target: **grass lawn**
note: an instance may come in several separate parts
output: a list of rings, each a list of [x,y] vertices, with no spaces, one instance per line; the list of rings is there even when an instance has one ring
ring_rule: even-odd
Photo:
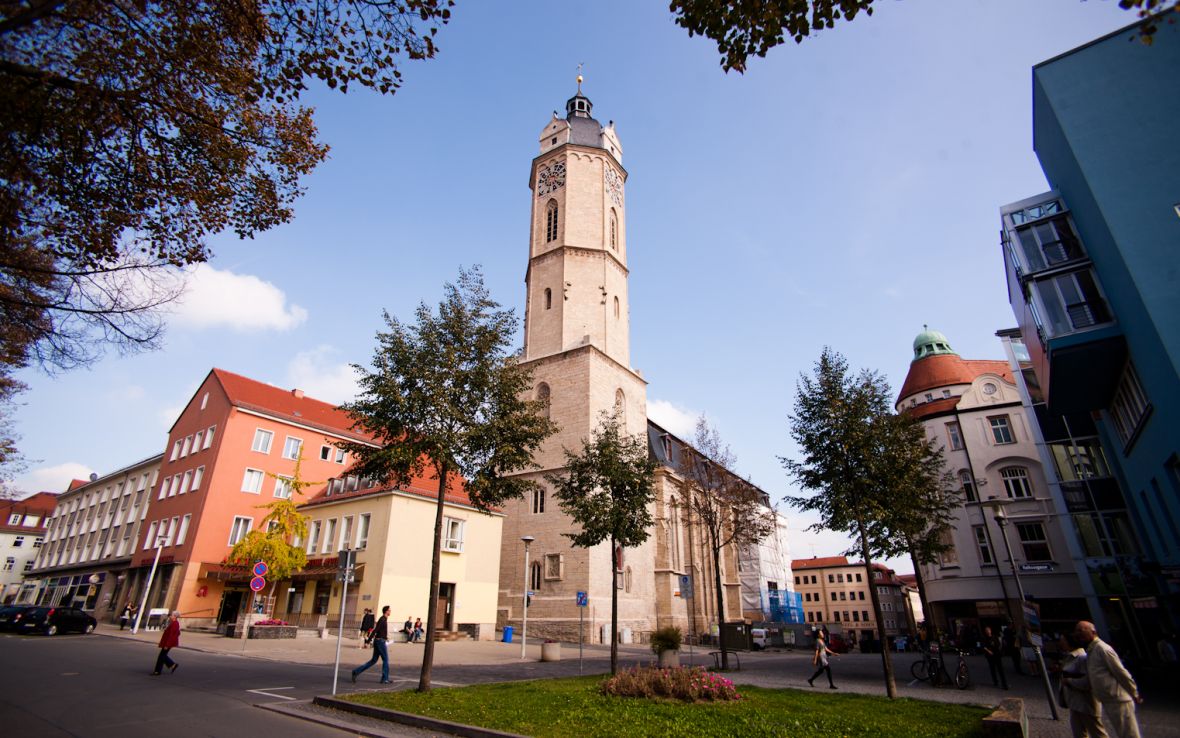
[[[982,735],[980,719],[990,711],[984,708],[907,699],[890,700],[876,696],[738,686],[743,699],[737,702],[688,704],[682,702],[610,697],[599,694],[600,675],[585,677],[482,685],[460,688],[440,688],[424,694],[411,691],[352,695],[346,699],[375,706],[536,737],[573,738],[577,736],[723,736],[882,736],[950,738]]]

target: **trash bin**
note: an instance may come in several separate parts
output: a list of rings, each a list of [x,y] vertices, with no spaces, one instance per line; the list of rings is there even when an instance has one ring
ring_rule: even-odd
[[[505,643],[511,643],[513,639],[514,630],[514,626],[504,626],[503,631],[502,641]]]

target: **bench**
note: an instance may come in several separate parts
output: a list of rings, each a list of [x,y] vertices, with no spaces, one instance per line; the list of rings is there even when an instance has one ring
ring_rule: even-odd
[[[718,650],[719,651],[712,651],[708,652],[710,656],[712,656],[714,663],[714,669],[721,669],[721,656],[722,652]],[[737,665],[736,670],[741,671],[741,662],[737,652],[733,651],[728,651],[728,657],[731,659],[736,660]]]

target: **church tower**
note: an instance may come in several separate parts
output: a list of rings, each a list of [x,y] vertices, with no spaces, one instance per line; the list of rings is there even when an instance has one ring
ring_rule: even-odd
[[[523,363],[533,371],[535,397],[546,401],[550,417],[560,428],[534,457],[541,470],[527,474],[541,483],[544,491],[507,506],[500,565],[500,622],[521,626],[523,583],[534,593],[528,615],[530,633],[576,638],[578,623],[577,592],[587,592],[591,601],[585,612],[587,642],[599,642],[601,622],[609,622],[611,586],[620,586],[620,625],[630,620],[638,630],[648,630],[654,617],[650,580],[652,551],[648,545],[626,551],[621,567],[605,545],[589,550],[572,548],[564,535],[576,525],[560,511],[543,474],[559,471],[565,463],[564,449],[579,450],[605,412],[617,409],[629,434],[647,437],[646,382],[630,365],[625,185],[627,173],[622,164],[622,149],[612,121],[604,127],[592,116],[592,102],[582,93],[580,76],[577,93],[567,101],[564,119],[555,112],[539,136],[539,153],[530,167],[531,212],[528,256]],[[528,573],[523,570],[524,536],[531,536]],[[629,577],[627,569],[645,568],[648,576]]]

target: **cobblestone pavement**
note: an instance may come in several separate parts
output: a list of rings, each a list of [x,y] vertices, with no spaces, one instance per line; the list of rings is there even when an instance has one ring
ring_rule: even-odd
[[[580,665],[576,644],[563,644],[561,661],[540,662],[540,642],[529,641],[523,661],[519,641],[510,644],[496,641],[436,642],[432,685],[445,686],[607,673],[609,669],[609,646],[585,645]],[[965,691],[949,687],[936,688],[910,679],[910,666],[918,657],[914,654],[892,654],[898,697],[994,706],[1005,697],[1023,697],[1032,735],[1039,738],[1069,737],[1068,714],[1059,707],[1060,720],[1053,721],[1041,678],[1009,674],[1009,692],[992,687],[983,657],[967,657],[973,683]],[[301,637],[291,640],[240,640],[208,633],[185,631],[180,639],[183,648],[282,662],[333,665],[336,654],[336,638]],[[727,675],[736,683],[771,688],[811,689],[805,681],[812,671],[810,651],[772,649],[756,653],[742,652],[735,656],[742,666]],[[1144,737],[1180,738],[1180,701],[1159,677],[1147,674],[1138,677],[1147,701],[1138,711]],[[831,662],[836,683],[841,691],[884,696],[882,655],[856,653],[839,656]],[[394,643],[390,645],[392,689],[409,689],[417,687],[423,644]],[[654,663],[654,656],[646,646],[619,645],[620,663],[624,666]],[[340,671],[367,660],[368,650],[359,648],[357,639],[342,638]],[[714,661],[708,650],[681,651],[681,663],[713,668]],[[100,634],[155,642],[159,632],[143,632],[133,635],[114,626],[99,625]]]

